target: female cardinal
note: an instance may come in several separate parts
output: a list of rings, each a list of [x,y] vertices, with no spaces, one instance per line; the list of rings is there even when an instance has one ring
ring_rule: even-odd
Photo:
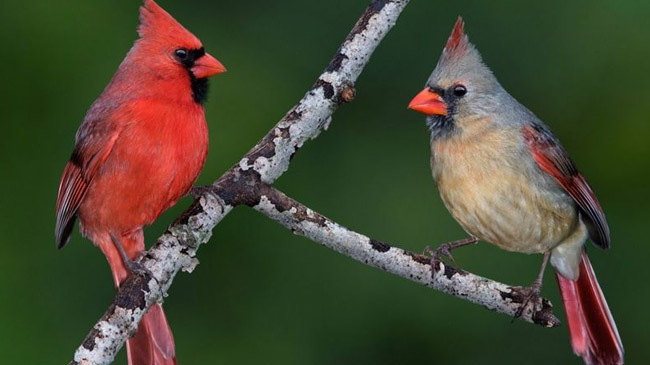
[[[506,92],[482,60],[479,53],[465,35],[463,21],[459,18],[447,42],[440,59],[425,88],[411,101],[409,108],[426,114],[431,135],[432,171],[445,206],[472,238],[443,245],[434,253],[434,262],[441,253],[450,256],[449,249],[483,240],[506,250],[528,253],[544,253],[544,260],[539,277],[527,291],[529,300],[539,295],[544,267],[549,257],[555,269],[567,315],[573,350],[588,364],[623,364],[623,348],[616,327],[583,246],[588,237],[602,249],[610,246],[609,229],[603,212],[592,190],[565,150],[543,122]]]
[[[68,241],[76,216],[80,219],[80,231],[103,251],[108,260],[116,287],[125,280],[133,266],[132,262],[144,249],[143,226],[150,224],[189,191],[203,167],[208,149],[208,137],[203,105],[208,87],[207,78],[226,70],[222,64],[204,51],[201,42],[152,0],[145,0],[140,10],[139,38],[128,53],[107,87],[89,109],[76,135],[76,145],[61,179],[56,206],[56,242],[59,249]],[[161,306],[155,303],[140,322],[136,336],[127,342],[128,364],[175,364],[174,340]]]

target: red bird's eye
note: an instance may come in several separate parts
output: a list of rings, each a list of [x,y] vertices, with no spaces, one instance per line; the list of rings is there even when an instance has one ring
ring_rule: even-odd
[[[177,58],[182,61],[186,60],[188,56],[188,52],[186,49],[182,48],[181,49],[177,49],[174,53],[176,57]]]

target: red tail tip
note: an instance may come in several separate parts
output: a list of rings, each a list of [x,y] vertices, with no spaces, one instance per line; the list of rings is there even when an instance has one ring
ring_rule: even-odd
[[[177,365],[175,355],[173,335],[167,321],[162,307],[157,303],[150,308],[149,312],[145,314],[140,323],[135,337],[128,340],[127,345],[127,356],[129,365]]]
[[[580,268],[579,278],[575,281],[567,279],[556,273],[564,304],[574,353],[582,357],[586,365],[623,365],[624,350],[614,321],[612,317],[604,296],[597,281],[587,255],[583,252]]]

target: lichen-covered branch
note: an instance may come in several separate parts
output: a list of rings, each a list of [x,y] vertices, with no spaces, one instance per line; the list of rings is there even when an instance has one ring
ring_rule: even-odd
[[[134,334],[141,318],[152,304],[162,299],[169,288],[175,275],[181,270],[191,272],[197,264],[196,253],[199,246],[209,240],[212,230],[232,208],[214,195],[206,194],[195,201],[193,205],[160,237],[155,245],[141,257],[141,262],[150,273],[144,277],[132,275],[122,283],[112,303],[102,317],[94,326],[74,355],[74,359],[70,364],[92,365],[97,364],[110,364],[127,339]]]
[[[252,207],[295,233],[306,237],[340,253],[366,264],[480,305],[492,310],[514,316],[519,309],[523,300],[518,291],[507,285],[466,272],[442,263],[435,270],[435,274],[432,279],[430,258],[400,249],[348,229],[310,209],[270,186],[266,186],[261,189],[260,201]],[[543,297],[534,302],[528,303],[520,318],[526,321],[549,327],[553,327],[559,324],[559,320],[553,315],[551,303]]]
[[[364,12],[331,61],[324,72],[306,94],[244,158],[217,180],[211,188],[198,193],[201,197],[181,216],[143,257],[140,262],[150,271],[152,277],[130,276],[121,286],[112,304],[90,332],[75,353],[71,364],[110,364],[129,336],[134,333],[142,316],[151,305],[164,297],[178,271],[191,271],[197,263],[195,257],[197,249],[210,238],[212,229],[237,205],[251,203],[259,199],[259,188],[266,183],[272,183],[288,168],[291,157],[307,141],[316,137],[330,123],[332,114],[341,103],[351,101],[354,96],[354,84],[370,57],[385,35],[392,27],[409,0],[374,0]]]

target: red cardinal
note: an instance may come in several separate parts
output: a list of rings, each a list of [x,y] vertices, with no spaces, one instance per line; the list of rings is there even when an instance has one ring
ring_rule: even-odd
[[[609,229],[603,212],[592,190],[567,153],[545,124],[507,93],[481,59],[480,55],[464,33],[463,21],[459,18],[436,67],[423,90],[411,101],[409,108],[427,114],[427,124],[431,132],[432,171],[445,206],[472,238],[444,245],[435,252],[434,261],[441,254],[449,255],[449,249],[483,240],[509,251],[545,254],[540,276],[527,291],[529,300],[539,296],[544,268],[549,257],[555,269],[565,307],[574,352],[583,357],[586,364],[623,364],[623,348],[616,327],[583,246],[588,237],[601,248],[610,248]]]
[[[208,87],[207,77],[226,71],[222,64],[204,51],[201,42],[152,0],[145,0],[140,10],[139,38],[128,53],[107,87],[89,109],[76,135],[76,146],[64,170],[59,189],[56,207],[56,239],[58,248],[63,247],[69,239],[76,217],[80,218],[80,231],[102,250],[108,260],[116,287],[128,277],[132,263],[144,249],[143,226],[150,224],[189,191],[203,167],[208,149],[208,137],[203,105]],[[161,306],[155,303],[140,323],[136,336],[127,342],[128,364],[175,364],[174,340]]]

